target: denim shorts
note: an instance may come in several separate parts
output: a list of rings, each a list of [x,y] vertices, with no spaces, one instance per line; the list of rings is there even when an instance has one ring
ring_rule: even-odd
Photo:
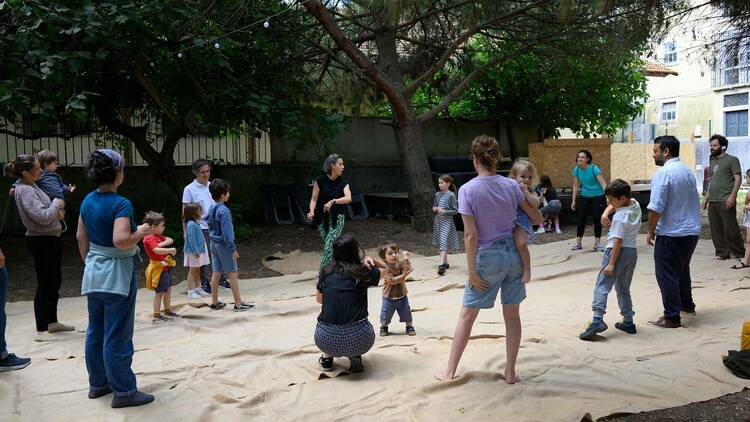
[[[502,304],[520,304],[526,297],[525,285],[522,281],[523,267],[520,256],[515,246],[514,238],[506,238],[495,241],[489,248],[477,251],[476,270],[481,279],[488,283],[488,288],[485,292],[472,288],[471,283],[467,280],[464,292],[463,306],[471,308],[489,309],[493,307],[499,291]]]
[[[156,293],[161,293],[168,292],[172,284],[172,276],[170,268],[164,267],[160,275],[160,279],[157,287],[155,290]]]
[[[238,271],[237,261],[233,256],[233,252],[223,245],[215,241],[210,242],[211,258],[212,271],[226,274],[236,272]]]

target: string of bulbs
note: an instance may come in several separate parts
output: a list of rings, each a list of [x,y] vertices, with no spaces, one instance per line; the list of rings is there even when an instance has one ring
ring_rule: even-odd
[[[263,28],[268,29],[270,26],[270,20],[279,16],[293,9],[295,6],[304,4],[312,0],[304,0],[302,1],[298,1],[292,4],[287,8],[265,18],[251,23],[242,27],[237,28],[213,39],[214,43],[213,45],[215,49],[219,49],[221,46],[219,42],[222,39],[234,34],[262,24]],[[184,53],[182,52],[195,48],[203,47],[211,42],[209,41],[206,41],[181,49],[175,53],[178,58],[184,58]],[[149,64],[154,68],[154,64],[153,62]]]

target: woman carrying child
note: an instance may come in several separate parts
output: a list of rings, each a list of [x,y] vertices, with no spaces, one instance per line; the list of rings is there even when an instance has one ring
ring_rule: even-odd
[[[440,262],[437,273],[442,276],[449,267],[447,258],[448,254],[448,250],[455,250],[459,249],[459,240],[453,218],[458,212],[458,205],[456,197],[456,188],[452,177],[447,174],[439,176],[439,191],[435,193],[435,198],[432,209],[435,214],[433,233],[433,245],[438,247],[440,251]]]
[[[72,331],[74,327],[59,323],[57,315],[57,307],[62,280],[61,267],[63,244],[61,233],[62,228],[60,221],[64,219],[64,200],[56,198],[52,199],[35,183],[41,178],[41,169],[39,161],[32,155],[21,155],[8,166],[12,175],[19,178],[14,195],[19,214],[26,229],[26,239],[28,248],[34,259],[37,281],[37,288],[34,300],[34,309],[37,333],[45,332]]]
[[[89,318],[85,341],[85,357],[89,378],[89,399],[95,399],[114,392],[111,407],[116,408],[144,405],[155,400],[153,395],[140,392],[137,388],[136,379],[131,367],[134,352],[133,339],[137,285],[135,273],[139,250],[137,243],[153,230],[148,223],[136,227],[133,207],[129,200],[119,195],[117,190],[124,180],[124,161],[118,152],[108,149],[99,149],[92,153],[85,168],[87,179],[98,187],[86,196],[80,207],[77,234],[79,253],[85,264],[81,292],[87,299]]]
[[[332,246],[332,259],[320,272],[317,285],[316,301],[322,305],[314,336],[315,343],[324,354],[318,360],[323,371],[332,371],[334,357],[348,357],[350,361],[350,373],[363,372],[362,356],[374,345],[375,335],[373,327],[368,320],[368,302],[367,287],[378,287],[381,272],[377,266],[369,267],[373,262],[371,258],[364,256],[364,251],[351,234],[346,234],[334,239]]]

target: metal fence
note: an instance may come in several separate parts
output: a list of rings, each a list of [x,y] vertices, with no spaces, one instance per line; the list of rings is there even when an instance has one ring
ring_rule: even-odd
[[[122,140],[104,135],[96,121],[83,128],[74,128],[69,125],[62,123],[43,128],[35,122],[33,116],[25,116],[12,123],[0,122],[0,127],[8,131],[24,135],[20,136],[0,132],[0,162],[8,162],[23,154],[33,154],[44,149],[55,151],[61,164],[68,166],[82,166],[91,152],[98,148],[107,147],[121,152],[128,165],[141,166],[148,165],[130,140]],[[254,137],[246,133],[235,133],[219,130],[212,133],[198,133],[189,135],[178,142],[173,157],[176,165],[190,165],[196,158],[205,158],[226,164],[244,165],[271,164],[271,153],[270,136],[265,131]],[[166,125],[156,118],[146,120],[133,117],[130,124],[146,127],[149,139],[153,148],[160,152],[164,142]],[[35,139],[25,139],[31,136]]]

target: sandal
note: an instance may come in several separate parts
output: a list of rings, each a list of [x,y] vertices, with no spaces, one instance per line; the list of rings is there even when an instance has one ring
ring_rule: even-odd
[[[739,264],[732,265],[730,268],[733,269],[739,269],[750,268],[750,265],[747,265],[741,261],[740,260]]]

